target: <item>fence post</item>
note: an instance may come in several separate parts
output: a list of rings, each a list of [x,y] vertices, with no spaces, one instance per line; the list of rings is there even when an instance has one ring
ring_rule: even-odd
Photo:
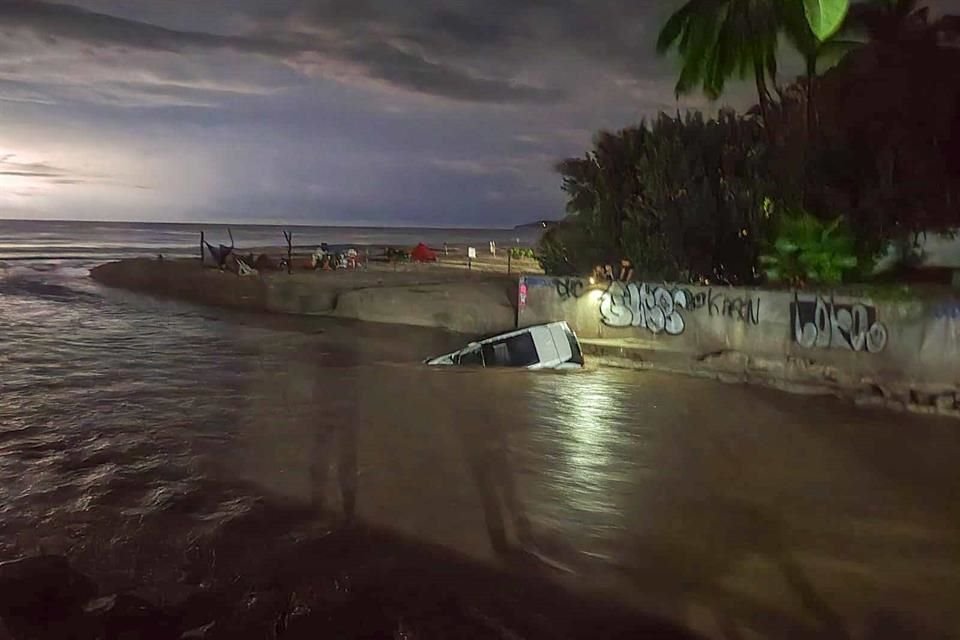
[[[520,328],[521,315],[526,305],[528,289],[525,276],[521,273],[518,277],[518,281],[517,300],[515,320],[515,328]]]
[[[292,233],[285,230],[283,232],[285,238],[287,242],[288,250],[287,254],[288,254],[287,266],[288,268],[288,275],[292,274]]]
[[[204,265],[204,243],[205,237],[204,232],[205,231],[201,230],[200,235],[200,265],[202,269]]]
[[[512,250],[508,250],[507,275],[511,274],[512,266]]]

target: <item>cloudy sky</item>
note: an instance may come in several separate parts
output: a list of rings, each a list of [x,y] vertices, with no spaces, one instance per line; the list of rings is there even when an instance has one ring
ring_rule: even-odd
[[[504,226],[562,215],[564,199],[552,163],[585,150],[595,129],[623,127],[662,110],[715,106],[696,96],[677,102],[673,96],[676,60],[658,58],[652,51],[658,27],[680,0],[63,0],[58,4],[36,0],[0,0],[0,217],[21,218],[296,222],[326,224]],[[750,92],[736,86],[727,101],[741,107]]]

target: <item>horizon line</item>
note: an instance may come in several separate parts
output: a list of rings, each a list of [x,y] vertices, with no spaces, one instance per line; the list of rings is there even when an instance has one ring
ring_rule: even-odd
[[[538,224],[536,223],[555,221],[549,218],[541,218],[511,226],[435,226],[412,224],[391,225],[387,224],[376,225],[368,223],[354,225],[342,223],[328,223],[324,224],[300,222],[296,223],[236,221],[232,222],[216,221],[184,221],[166,220],[162,221],[154,220],[103,220],[87,219],[77,220],[53,218],[26,218],[0,217],[0,223],[7,222],[36,222],[94,224],[135,224],[213,226],[262,226],[285,227],[315,227],[369,229],[412,229],[435,230],[514,230],[518,227]]]

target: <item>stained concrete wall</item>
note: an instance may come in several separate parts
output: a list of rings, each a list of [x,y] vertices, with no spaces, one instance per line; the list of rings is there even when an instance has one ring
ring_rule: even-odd
[[[516,279],[446,270],[337,272],[333,274],[306,272],[261,274],[256,276],[242,277],[215,269],[201,269],[196,260],[176,260],[130,259],[101,265],[91,270],[91,277],[104,284],[198,303],[285,314],[331,316],[368,321],[442,328],[474,336],[508,331],[516,326]]]
[[[299,281],[281,277],[267,280],[265,310],[280,313],[311,315],[326,315],[364,321],[442,328],[461,333],[473,335],[491,334],[506,331],[516,327],[515,288],[500,279],[489,281],[478,280],[470,282],[419,283],[394,286],[385,285],[350,287],[350,285],[326,286],[318,279]]]
[[[919,410],[960,413],[960,299],[885,301],[845,296],[828,291],[778,291],[746,288],[683,286],[658,283],[596,284],[580,279],[525,276],[521,279],[518,316],[521,327],[560,319],[568,321],[595,354],[637,355],[645,360],[668,359],[695,369],[741,374],[745,377],[765,377],[783,383],[816,384],[830,389],[853,391],[866,401],[870,395],[878,402],[893,402]]]
[[[515,293],[513,286],[507,286],[501,281],[477,281],[466,283],[455,282],[398,287],[370,287],[343,292],[338,297],[333,316],[368,321],[442,328],[474,336],[499,333],[514,328],[516,322]]]

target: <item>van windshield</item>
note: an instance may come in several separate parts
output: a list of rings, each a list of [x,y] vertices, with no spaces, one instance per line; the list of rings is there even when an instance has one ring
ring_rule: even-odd
[[[570,348],[572,354],[569,362],[580,365],[584,364],[582,353],[577,339],[574,333],[567,329],[565,332]]]
[[[522,334],[482,345],[483,358],[487,366],[514,366],[521,367],[533,365],[539,362],[539,356],[532,335],[528,332]]]

